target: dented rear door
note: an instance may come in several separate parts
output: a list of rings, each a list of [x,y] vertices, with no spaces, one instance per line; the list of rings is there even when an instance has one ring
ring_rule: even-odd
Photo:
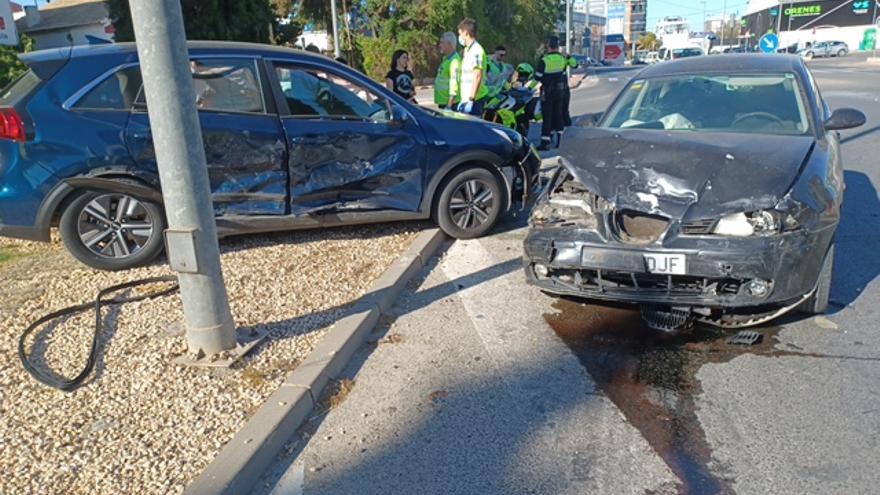
[[[416,212],[420,205],[424,181],[424,136],[418,124],[412,117],[402,118],[408,113],[367,84],[335,71],[305,64],[275,62],[272,70],[275,80],[283,126],[288,141],[291,213],[295,215],[348,212],[393,211]]]

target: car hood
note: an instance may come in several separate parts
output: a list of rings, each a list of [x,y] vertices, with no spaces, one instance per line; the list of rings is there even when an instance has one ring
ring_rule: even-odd
[[[789,191],[813,147],[815,139],[811,136],[774,136],[749,134],[621,129],[575,128],[567,132],[560,151],[560,162],[585,186],[618,208],[660,214],[680,220],[711,218],[726,214],[774,207]]]

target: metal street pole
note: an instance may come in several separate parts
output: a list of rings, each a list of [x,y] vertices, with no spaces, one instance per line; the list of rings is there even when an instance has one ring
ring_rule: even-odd
[[[726,19],[726,8],[727,0],[724,0],[723,4],[722,19],[721,28],[721,32],[720,47],[723,52],[723,48],[725,39]]]
[[[566,20],[565,24],[566,34],[566,55],[569,56],[571,55],[571,0],[566,0]],[[571,76],[571,69],[566,64],[566,74],[569,79]]]
[[[337,11],[336,0],[331,0],[331,8],[332,24],[334,47],[334,57],[339,58],[341,53],[339,41],[337,22]]]
[[[783,0],[779,0],[779,5],[777,13],[777,26],[776,35],[778,36],[781,31],[781,25],[783,10]]]
[[[169,228],[168,235],[169,261],[178,274],[186,326],[186,336],[190,353],[211,355],[236,347],[235,325],[231,315],[221,269],[219,250],[201,129],[196,108],[180,0],[129,0],[156,156]]]

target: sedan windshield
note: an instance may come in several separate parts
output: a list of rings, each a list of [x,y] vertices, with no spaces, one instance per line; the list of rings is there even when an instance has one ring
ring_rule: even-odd
[[[786,135],[802,135],[810,132],[807,108],[795,74],[740,75],[682,75],[633,81],[611,109],[603,124],[607,128],[633,128],[681,131],[756,133]]]

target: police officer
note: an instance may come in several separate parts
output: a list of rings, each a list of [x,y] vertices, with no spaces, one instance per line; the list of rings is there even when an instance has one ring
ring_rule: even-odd
[[[541,97],[543,116],[540,150],[548,150],[555,139],[558,146],[559,133],[563,130],[563,117],[564,89],[567,85],[566,70],[568,63],[566,59],[559,51],[559,39],[555,35],[548,39],[547,47],[548,51],[538,63],[535,75],[536,79],[541,82]]]
[[[455,109],[459,101],[461,62],[461,57],[456,50],[457,39],[455,34],[451,32],[446,32],[441,37],[438,45],[442,55],[443,59],[438,69],[434,89],[434,102],[441,109]]]
[[[564,87],[563,106],[563,123],[564,127],[569,127],[572,123],[570,115],[570,101],[571,93],[567,78],[566,79],[566,83]],[[571,55],[566,55],[566,67],[572,69],[576,69],[578,65],[577,59]]]

